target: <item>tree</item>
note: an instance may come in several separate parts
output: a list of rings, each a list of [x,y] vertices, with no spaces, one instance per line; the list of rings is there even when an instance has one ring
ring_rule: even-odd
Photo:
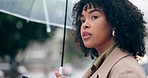
[[[56,30],[56,27],[52,26],[51,29],[52,31],[49,33],[46,32],[46,26],[43,24],[36,23],[32,22],[28,22],[25,20],[15,17],[11,16],[6,14],[0,13],[0,55],[2,58],[6,55],[8,55],[12,58],[15,58],[16,54],[17,54],[18,50],[22,49],[22,50],[26,48],[26,47],[29,43],[31,41],[37,41],[44,42],[46,38],[52,37],[53,33],[54,35],[54,30]]]

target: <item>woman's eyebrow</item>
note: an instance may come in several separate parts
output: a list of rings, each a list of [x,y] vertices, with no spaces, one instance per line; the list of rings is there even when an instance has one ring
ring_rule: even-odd
[[[97,11],[100,12],[102,11],[98,9],[93,9],[95,10],[92,10],[88,13],[90,14]]]
[[[97,11],[97,12],[101,12],[101,10],[97,9],[93,9],[95,10],[91,10],[88,14],[90,14]],[[81,17],[84,17],[83,13],[82,15],[81,13]]]

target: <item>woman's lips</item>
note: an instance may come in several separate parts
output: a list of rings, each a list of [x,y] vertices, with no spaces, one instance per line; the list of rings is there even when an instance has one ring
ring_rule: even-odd
[[[86,31],[82,33],[82,36],[83,40],[87,40],[87,39],[91,38],[92,35],[88,32],[87,33]]]

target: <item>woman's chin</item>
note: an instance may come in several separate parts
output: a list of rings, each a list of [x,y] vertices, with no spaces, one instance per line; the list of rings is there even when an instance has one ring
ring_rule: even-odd
[[[86,48],[93,48],[93,46],[91,45],[85,45]]]

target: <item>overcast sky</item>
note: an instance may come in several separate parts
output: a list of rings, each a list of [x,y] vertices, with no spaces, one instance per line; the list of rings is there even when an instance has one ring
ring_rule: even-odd
[[[144,14],[144,20],[145,18],[148,23],[148,0],[128,0],[130,1],[138,7]]]

